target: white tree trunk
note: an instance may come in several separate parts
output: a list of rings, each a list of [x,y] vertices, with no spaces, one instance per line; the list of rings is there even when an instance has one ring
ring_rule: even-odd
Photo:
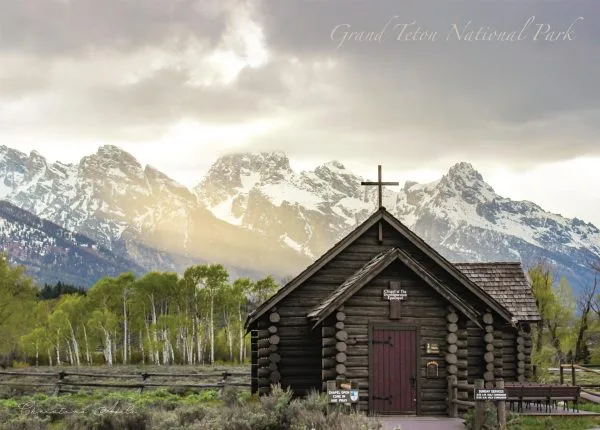
[[[48,347],[47,351],[49,362],[49,366],[52,367],[53,365],[51,349],[49,348]]]
[[[85,324],[82,324],[83,328],[84,336],[86,351],[86,360],[89,366],[90,364],[91,366],[91,358],[89,348],[89,344]]]
[[[74,358],[72,348],[70,342],[67,340],[66,340],[68,356],[69,356],[69,362],[71,366],[74,364]]]
[[[109,367],[112,367],[113,363],[113,354],[112,341],[110,333],[108,330],[104,329],[105,335],[106,346],[105,351],[105,356]]]
[[[127,364],[128,350],[128,322],[126,302],[126,294],[124,294],[123,301],[123,319],[124,327],[123,332],[124,330],[123,339],[123,364]]]
[[[56,352],[57,364],[59,366],[61,366],[60,351],[60,328],[57,332]]]
[[[142,364],[145,364],[145,351],[143,345],[143,337],[141,329],[139,332],[139,341],[142,357]]]
[[[71,340],[73,347],[73,352],[75,357],[76,365],[80,367],[80,354],[78,342],[72,325],[70,321],[69,320],[69,325],[71,333]]]
[[[242,317],[241,307],[238,307],[238,311],[239,331],[239,359],[240,363],[243,363],[244,359],[245,346],[244,337],[244,329]]]
[[[215,352],[215,343],[214,320],[214,300],[211,296],[210,307],[209,335],[210,339],[210,365],[214,364]]]
[[[157,322],[157,316],[155,304],[153,295],[151,295],[152,318],[153,326],[153,338],[156,346],[158,346]],[[155,364],[160,364],[160,354],[158,349],[157,347],[154,351],[155,357]]]

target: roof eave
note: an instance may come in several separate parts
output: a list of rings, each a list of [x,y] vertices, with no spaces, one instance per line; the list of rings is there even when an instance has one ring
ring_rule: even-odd
[[[259,318],[271,307],[275,305],[289,294],[340,253],[351,243],[370,228],[378,221],[382,219],[386,209],[381,208],[365,221],[356,229],[341,240],[328,251],[323,256],[317,260],[284,286],[276,293],[268,299],[251,314],[248,317],[246,325],[248,329]]]
[[[388,222],[400,230],[404,230],[405,236],[416,246],[424,252],[438,264],[442,267],[458,281],[487,304],[508,322],[512,321],[512,314],[492,297],[468,278],[439,253],[430,246],[413,232],[402,224],[392,216],[384,213],[383,218]]]

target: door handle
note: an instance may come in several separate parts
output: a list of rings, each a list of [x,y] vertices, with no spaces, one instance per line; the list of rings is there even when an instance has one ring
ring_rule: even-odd
[[[413,387],[414,388],[416,384],[416,378],[413,374],[413,376],[411,376],[410,381],[411,387]]]

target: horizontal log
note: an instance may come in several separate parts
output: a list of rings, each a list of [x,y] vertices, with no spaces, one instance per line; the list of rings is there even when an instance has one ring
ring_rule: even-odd
[[[271,372],[271,370],[267,367],[263,367],[265,368],[258,368],[257,373],[258,377],[261,378],[267,378],[270,376]]]
[[[278,345],[280,341],[280,337],[278,335],[274,334],[269,337],[269,343],[272,345]]]
[[[331,327],[327,326],[328,327],[322,327],[321,331],[322,337],[334,337],[336,333],[336,331],[335,327]]]
[[[257,330],[257,334],[259,339],[264,339],[268,338],[271,334],[268,329],[264,329],[260,330]]]
[[[517,355],[517,361],[524,361],[525,359],[525,354],[521,352],[520,351]]]
[[[325,358],[329,357],[333,358],[338,352],[335,346],[330,346],[332,347],[323,347],[322,350],[322,357],[326,357]]]
[[[340,363],[335,366],[335,369],[339,376],[340,375],[344,375],[346,372],[346,367],[344,364]]]
[[[457,356],[454,354],[448,353],[446,354],[445,355],[445,359],[446,363],[451,364],[456,364],[457,362]]]
[[[260,357],[259,359],[258,357],[257,363],[259,367],[263,367],[268,366],[271,362],[272,361],[268,358],[270,357]]]
[[[486,352],[484,355],[484,361],[487,363],[493,362],[494,360],[494,354],[491,352]]]
[[[342,321],[337,321],[335,324],[335,328],[338,330],[343,330],[345,327],[345,323]]]
[[[468,374],[469,374],[467,369],[458,369],[456,373],[457,378],[460,380],[467,380],[468,378]]]
[[[486,325],[485,328],[485,332],[488,333],[493,333],[494,331],[494,327],[491,325]]]
[[[263,348],[267,348],[271,345],[270,340],[269,338],[262,338],[257,340],[257,345],[259,349]]]
[[[335,338],[331,337],[326,337],[328,338],[323,338],[321,343],[322,345],[322,347],[331,347],[336,345],[337,341]]]
[[[493,371],[495,368],[496,367],[493,362],[488,362],[490,363],[486,363],[485,367],[486,371],[490,372],[494,372]]]
[[[521,383],[525,382],[525,376],[522,374],[517,376],[517,381]]]
[[[326,369],[335,368],[336,364],[337,366],[337,360],[336,362],[335,358],[323,358],[322,361],[322,369]]]
[[[460,339],[455,343],[457,347],[463,349],[468,347],[468,341],[466,340],[460,340]]]
[[[484,335],[484,339],[485,343],[492,343],[494,340],[493,334],[491,333],[487,333]]]
[[[468,350],[466,349],[459,349],[456,353],[457,358],[462,359],[466,359],[468,355]]]
[[[446,372],[451,375],[455,375],[458,371],[458,369],[456,365],[455,364],[451,364],[446,367]]]
[[[447,349],[448,353],[452,354],[456,354],[458,351],[458,346],[455,344],[449,344],[447,347]]]
[[[494,376],[493,372],[489,372],[485,371],[483,379],[487,382],[492,381],[494,380]]]
[[[494,352],[494,344],[490,343],[489,343],[487,344],[486,345],[485,350],[488,352]]]
[[[258,350],[258,356],[259,358],[264,357],[268,357],[271,353],[271,351],[267,348],[263,348]]]
[[[337,342],[335,347],[338,353],[339,352],[346,352],[347,350],[347,344],[344,342]]]
[[[271,312],[269,315],[269,321],[273,323],[278,323],[281,319],[281,317],[279,313],[275,312]]]
[[[338,352],[335,357],[336,361],[339,363],[346,363],[347,359],[347,357],[346,353],[342,352]]]
[[[447,331],[450,333],[455,333],[458,331],[458,327],[456,323],[448,323],[446,326]]]
[[[517,345],[516,349],[518,353],[519,352],[524,352],[525,350],[525,349],[524,345]]]
[[[446,340],[448,344],[454,344],[456,343],[458,339],[456,333],[450,333],[446,336]]]
[[[338,322],[342,322],[345,321],[346,317],[346,316],[345,312],[339,311],[336,314],[336,319]]]
[[[484,313],[482,317],[482,322],[483,320],[484,324],[490,325],[493,324],[493,318],[492,314],[488,312],[489,313]]]
[[[337,373],[335,368],[331,369],[323,369],[322,372],[322,380],[331,380],[336,378],[337,377]]]
[[[524,345],[524,338],[522,337],[517,337],[516,341],[517,343],[517,345]]]
[[[445,401],[445,398],[447,394],[443,391],[423,391],[420,397],[422,402],[429,401],[438,401],[442,402]]]

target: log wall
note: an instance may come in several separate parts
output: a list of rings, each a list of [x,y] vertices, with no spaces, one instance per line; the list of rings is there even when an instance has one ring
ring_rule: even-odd
[[[421,414],[446,414],[446,360],[448,327],[447,314],[448,303],[412,272],[397,261],[350,299],[327,320],[323,326],[329,328],[325,334],[322,327],[313,329],[306,316],[309,312],[378,253],[393,247],[400,247],[408,252],[440,280],[477,308],[483,307],[481,302],[457,281],[447,274],[423,252],[384,222],[382,242],[378,240],[378,225],[373,227],[341,252],[331,261],[275,306],[280,319],[274,327],[268,312],[249,328],[256,330],[255,353],[252,357],[256,373],[255,383],[259,392],[266,392],[265,387],[272,381],[272,372],[284,388],[291,387],[296,394],[302,395],[313,389],[323,389],[326,378],[344,376],[360,383],[361,410],[366,410],[368,402],[368,322],[419,326],[421,361],[418,366],[421,373],[419,406]],[[466,319],[459,322],[457,346],[461,356],[461,368],[456,371],[471,383],[486,372],[483,358],[485,351],[484,332]],[[409,295],[402,305],[402,319],[389,321],[389,303],[381,298],[382,289],[388,288],[391,280],[400,282]],[[427,376],[427,362],[438,362],[437,376]],[[438,344],[440,353],[426,354],[426,343]],[[504,371],[509,361],[503,354],[501,367]],[[276,345],[270,342],[274,334],[278,337]],[[501,342],[511,342],[503,336]],[[329,334],[332,327],[335,331],[333,335]],[[275,326],[277,333],[270,332]]]
[[[399,262],[391,265],[378,276],[364,287],[345,303],[343,311],[345,316],[344,327],[347,334],[347,344],[345,369],[347,378],[359,383],[361,410],[368,410],[369,382],[369,323],[378,324],[393,324],[418,327],[420,343],[419,347],[421,357],[416,376],[420,378],[419,398],[417,399],[419,412],[425,415],[446,414],[446,364],[444,360],[446,345],[447,326],[445,301],[419,278]],[[403,289],[407,291],[407,299],[402,303],[401,318],[397,320],[389,320],[389,302],[382,297],[382,290],[389,287],[390,281],[400,281]],[[437,375],[427,376],[427,362],[438,362]],[[426,347],[427,343],[439,345],[439,352],[427,354]]]

